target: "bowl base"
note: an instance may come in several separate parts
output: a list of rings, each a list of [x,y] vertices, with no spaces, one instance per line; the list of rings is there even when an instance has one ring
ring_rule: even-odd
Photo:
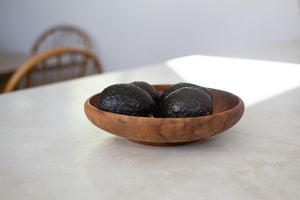
[[[199,141],[197,140],[193,141],[179,142],[151,142],[143,141],[135,140],[127,138],[129,140],[136,143],[145,145],[158,146],[176,146],[188,144],[193,143]]]

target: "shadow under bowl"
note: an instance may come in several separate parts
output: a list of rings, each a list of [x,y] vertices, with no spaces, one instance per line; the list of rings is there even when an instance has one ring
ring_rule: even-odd
[[[97,103],[99,94],[94,95],[86,100],[84,108],[87,118],[96,126],[108,132],[128,139],[134,142],[149,145],[158,145],[162,146],[175,145],[179,145],[197,141],[220,133],[234,126],[241,118],[244,112],[244,102],[237,96],[225,91],[214,89],[209,89],[213,94],[213,114],[206,116],[186,118],[164,118],[142,117],[119,114],[104,111],[97,108]],[[161,93],[171,85],[153,85]]]

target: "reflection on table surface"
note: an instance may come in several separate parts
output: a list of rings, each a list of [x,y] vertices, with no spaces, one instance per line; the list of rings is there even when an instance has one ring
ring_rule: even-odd
[[[169,60],[166,64],[186,81],[191,82],[213,88],[221,88],[232,92],[242,97],[246,104],[249,105],[298,87],[300,86],[300,80],[299,76],[300,72],[300,64],[265,61],[245,59],[227,58],[223,58],[211,56],[205,56],[195,55],[191,56]]]
[[[3,199],[16,199],[20,197],[25,199],[167,199],[298,199],[300,187],[300,149],[299,126],[300,116],[299,112],[300,86],[299,74],[300,65],[274,62],[204,56],[191,56],[167,61],[168,62],[128,70],[112,72],[20,91],[0,95],[0,158],[1,166],[0,193]],[[185,81],[228,91],[238,95],[246,102],[246,109],[243,117],[234,127],[225,132],[210,138],[188,145],[169,147],[156,147],[137,144],[110,134],[97,128],[89,122],[84,113],[83,106],[86,99],[111,84],[141,80],[154,84],[170,84]]]

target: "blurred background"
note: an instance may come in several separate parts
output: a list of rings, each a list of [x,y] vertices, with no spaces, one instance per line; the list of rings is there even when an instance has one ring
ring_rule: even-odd
[[[216,0],[165,0],[161,1],[145,0],[62,0],[41,1],[31,0],[0,0],[0,47],[1,51],[28,53],[38,36],[47,29],[58,24],[70,24],[79,27],[87,33],[92,39],[93,50],[102,62],[104,72],[136,67],[161,62],[176,57],[198,54],[237,57],[300,63],[300,27],[299,0],[250,0],[246,1],[236,0],[228,0],[224,1]]]

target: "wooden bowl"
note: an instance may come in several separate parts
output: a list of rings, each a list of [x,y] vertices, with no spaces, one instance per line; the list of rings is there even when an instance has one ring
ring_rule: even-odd
[[[222,132],[230,128],[238,122],[242,116],[244,111],[244,103],[240,98],[228,92],[215,89],[210,89],[214,97],[213,114],[208,116],[185,118],[158,118],[130,116],[121,114],[117,114],[97,109],[97,101],[100,93],[89,98],[85,103],[84,108],[87,118],[96,126],[110,133],[127,138],[132,141],[139,143],[151,145],[177,145],[197,141],[201,139],[209,137]],[[160,94],[171,85],[153,85],[158,90]]]

